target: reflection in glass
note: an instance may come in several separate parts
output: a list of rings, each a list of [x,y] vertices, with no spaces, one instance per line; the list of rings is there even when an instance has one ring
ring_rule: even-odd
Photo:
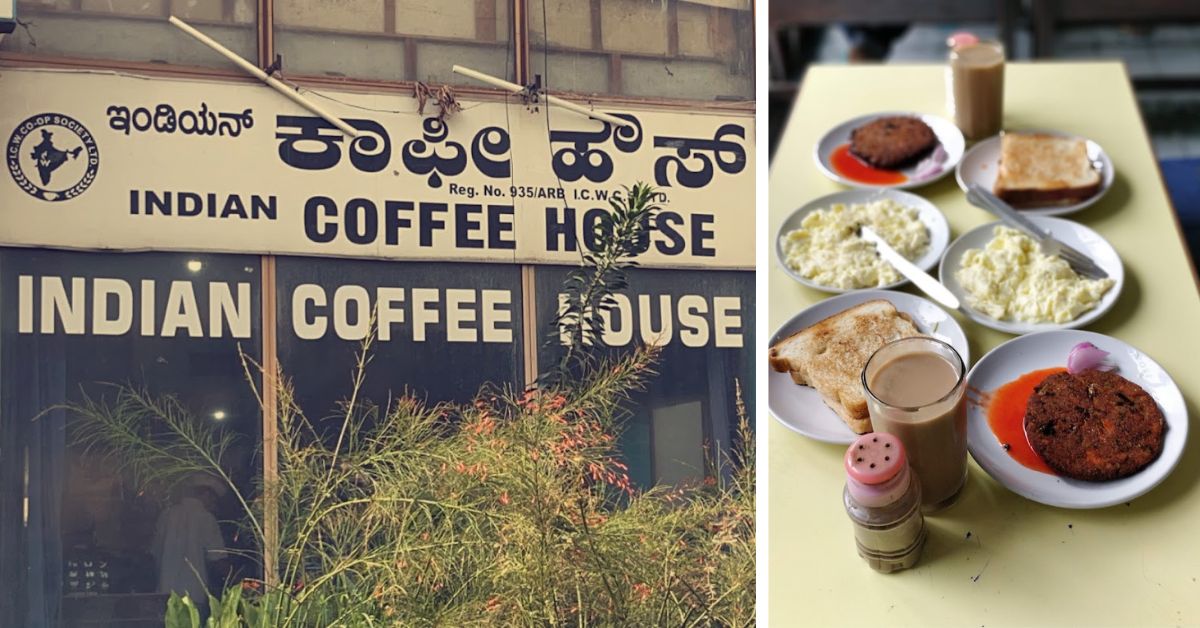
[[[31,1],[19,0],[16,13],[27,26],[19,27],[0,42],[0,51],[37,55],[161,63],[234,69],[227,60],[183,34],[165,20],[171,14],[183,19],[243,57],[253,60],[256,53],[255,0],[75,0]]]
[[[657,371],[645,390],[632,395],[620,440],[631,478],[643,489],[657,484],[678,484],[698,481],[710,476],[709,464],[722,462],[734,444],[738,418],[735,410],[736,386],[740,384],[747,407],[747,416],[754,416],[753,397],[743,392],[753,390],[754,280],[753,272],[636,269],[629,272],[629,288],[616,296],[616,308],[607,320],[601,339],[615,351],[624,351],[644,342],[663,345]],[[538,267],[536,273],[537,321],[553,321],[563,280],[568,276],[568,267]],[[560,343],[539,342],[538,364],[551,364],[564,349]],[[543,329],[542,341],[550,336],[551,329]]]
[[[80,443],[82,419],[58,406],[88,399],[107,404],[116,401],[122,384],[150,395],[173,395],[192,420],[215,423],[234,439],[226,460],[228,474],[250,495],[260,475],[261,414],[239,359],[239,349],[258,361],[261,318],[257,259],[228,255],[82,253],[0,248],[0,487],[0,578],[8,590],[0,599],[0,626],[55,626],[116,617],[161,619],[166,597],[159,589],[163,554],[154,544],[166,540],[159,523],[167,509],[199,494],[193,482],[139,490],[129,472]],[[238,516],[237,504],[217,489],[205,507],[218,524],[208,540],[236,550],[253,550],[229,520]],[[249,561],[230,556],[209,565],[208,584],[220,587],[222,579],[256,575]],[[140,420],[136,426],[152,435],[156,423]],[[202,268],[193,272],[189,260],[200,261]]]

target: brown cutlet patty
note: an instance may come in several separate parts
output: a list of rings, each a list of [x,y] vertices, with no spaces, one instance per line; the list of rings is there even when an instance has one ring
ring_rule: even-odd
[[[1028,403],[1024,421],[1025,432],[1031,446],[1053,470],[1066,477],[1091,481],[1104,481],[1126,477],[1138,472],[1157,459],[1163,448],[1166,425],[1161,411],[1151,396],[1138,385],[1110,372],[1089,370],[1078,374],[1057,373],[1046,378],[1035,390]]]
[[[869,123],[853,130],[851,134],[850,152],[870,165],[878,168],[893,169],[909,165],[922,158],[934,149],[938,142],[931,128],[918,118],[903,116],[891,116],[876,119]]]

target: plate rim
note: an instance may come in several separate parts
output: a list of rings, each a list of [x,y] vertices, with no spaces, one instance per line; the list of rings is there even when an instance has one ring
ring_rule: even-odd
[[[1125,272],[1124,261],[1119,252],[1109,241],[1092,228],[1075,221],[1054,216],[1035,216],[1027,216],[1053,234],[1053,224],[1064,223],[1085,229],[1112,249],[1118,263],[1116,270],[1119,271],[1120,279],[1109,292],[1114,296],[1104,305],[1104,300],[1109,299],[1108,292],[1095,307],[1072,320],[1062,324],[1040,323],[1025,323],[1001,321],[986,315],[970,306],[965,297],[966,292],[956,278],[945,272],[950,253],[959,243],[976,232],[1005,224],[999,220],[979,225],[961,234],[945,248],[938,266],[938,279],[948,290],[964,294],[960,299],[962,313],[974,322],[997,331],[1018,336],[1055,331],[1077,329],[1100,320],[1112,310],[1121,297],[1125,284]],[[1027,330],[1028,325],[1049,325]],[[1111,275],[1113,269],[1105,269]],[[950,287],[952,281],[956,288]]]
[[[993,457],[989,455],[979,456],[975,450],[986,445],[971,437],[972,410],[968,405],[967,446],[973,460],[991,478],[1009,491],[1031,501],[1053,507],[1074,510],[1088,510],[1106,508],[1130,501],[1148,493],[1161,484],[1176,470],[1186,450],[1190,418],[1187,411],[1186,401],[1174,378],[1159,362],[1139,348],[1119,338],[1087,330],[1073,329],[1061,329],[1038,332],[1015,337],[1001,343],[985,354],[972,366],[967,375],[968,386],[972,387],[978,369],[990,359],[1001,359],[995,354],[1009,345],[1019,342],[1029,342],[1037,336],[1064,334],[1080,335],[1119,343],[1123,348],[1132,349],[1163,373],[1174,396],[1178,398],[1183,414],[1177,427],[1175,423],[1168,423],[1171,431],[1182,431],[1181,443],[1159,476],[1148,485],[1109,498],[1088,503],[1064,503],[1060,500],[1054,500],[1032,491],[1012,487],[991,468]],[[1088,490],[1075,484],[1064,482],[1072,491]],[[1164,450],[1161,455],[1167,454],[1164,441]],[[1056,476],[1063,480],[1071,479]],[[1010,462],[1019,466],[1015,460]]]
[[[968,191],[968,186],[963,177],[963,168],[970,155],[990,143],[998,142],[1004,133],[1042,133],[1065,137],[1077,137],[1096,147],[1100,158],[1104,163],[1107,171],[1101,175],[1101,189],[1084,201],[1070,205],[1033,207],[1019,209],[1023,214],[1034,216],[1062,216],[1076,213],[1094,204],[1106,195],[1115,182],[1115,166],[1110,156],[1101,144],[1085,136],[1053,129],[1037,128],[1019,128],[1017,129],[1006,129],[995,135],[977,141],[963,152],[962,157],[954,168],[956,182],[964,193]]]
[[[827,178],[835,182],[852,188],[874,190],[908,190],[926,186],[941,180],[956,170],[968,151],[965,137],[955,124],[946,118],[936,114],[915,111],[887,110],[855,116],[831,126],[814,143],[812,154],[819,171]],[[957,135],[952,136],[962,147],[956,160],[949,159],[942,172],[932,177],[915,181],[911,180],[902,183],[886,185],[862,183],[843,177],[826,166],[821,156],[821,146],[834,131],[850,124],[859,123],[886,116],[904,116],[917,117],[928,123],[927,118],[931,118],[943,123],[947,129],[953,129]],[[941,144],[945,143],[935,130],[935,135]]]
[[[946,242],[934,256],[933,243],[933,226],[922,221],[931,233],[930,250],[921,258],[930,257],[931,261],[925,264],[917,263],[920,268],[928,273],[939,266],[946,251],[954,241],[948,220],[944,212],[932,201],[907,190],[893,189],[869,189],[863,188],[836,191],[810,200],[800,205],[786,216],[775,231],[774,246],[776,261],[785,274],[793,280],[809,288],[823,292],[836,295],[868,290],[890,290],[910,284],[910,280],[902,275],[899,281],[887,285],[845,289],[822,285],[798,275],[787,265],[781,242],[786,224],[803,211],[810,213],[831,203],[840,202],[836,197],[866,194],[877,195],[881,197],[892,195],[911,197],[910,208],[912,202],[932,209],[937,218],[937,223],[946,234]],[[918,208],[919,216],[925,214]]]
[[[768,351],[795,320],[814,308],[836,299],[864,298],[862,302],[876,298],[887,298],[891,295],[899,295],[925,302],[942,311],[958,330],[963,339],[964,346],[961,356],[966,364],[971,364],[970,341],[963,326],[944,308],[926,297],[896,290],[880,289],[863,289],[823,298],[800,310],[774,329],[768,339],[767,346]],[[772,375],[780,375],[787,376],[790,382],[790,376],[775,371],[768,366],[766,382],[768,389],[767,410],[773,419],[787,429],[815,441],[838,445],[849,445],[857,435],[845,441],[831,440],[808,433],[782,419],[771,404],[770,389]]]

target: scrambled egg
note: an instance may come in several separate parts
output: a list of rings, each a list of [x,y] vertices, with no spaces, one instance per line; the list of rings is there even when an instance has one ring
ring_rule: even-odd
[[[781,236],[786,265],[802,276],[819,284],[841,289],[852,289],[882,286],[899,281],[902,277],[892,266],[878,256],[874,245],[858,236],[857,231],[860,225],[869,225],[901,255],[913,261],[925,253],[929,245],[929,232],[919,218],[917,209],[903,206],[890,198],[863,204],[834,204],[830,208],[813,211],[802,220],[801,227]]]
[[[1094,307],[1115,282],[1110,278],[1095,280],[1080,277],[1062,258],[1046,255],[1034,240],[1012,228],[996,226],[992,240],[982,249],[967,249],[955,278],[967,292],[969,305],[987,315],[1000,320],[1016,320],[1032,323],[1067,323]]]

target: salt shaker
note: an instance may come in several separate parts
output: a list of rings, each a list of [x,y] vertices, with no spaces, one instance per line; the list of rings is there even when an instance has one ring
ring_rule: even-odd
[[[921,500],[920,485],[910,468],[902,442],[894,434],[870,433],[859,437],[848,449],[844,461],[847,477],[843,498],[846,511],[853,523],[858,554],[874,569],[884,574],[911,567],[918,561],[926,539],[923,515],[920,509]]]

